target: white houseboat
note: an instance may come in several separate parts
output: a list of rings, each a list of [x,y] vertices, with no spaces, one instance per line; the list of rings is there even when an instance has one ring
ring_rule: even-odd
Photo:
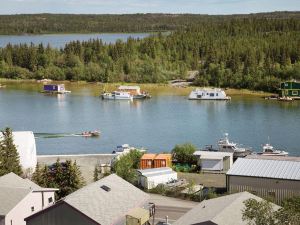
[[[104,93],[101,95],[103,99],[110,100],[133,100],[133,96],[128,92],[116,91],[109,93]]]
[[[140,87],[138,86],[119,86],[118,91],[125,92],[129,92],[133,97],[133,99],[143,99],[151,97],[147,92],[141,91]]]
[[[189,98],[191,100],[229,100],[232,98],[228,96],[227,96],[223,89],[217,88],[197,88],[190,93]]]

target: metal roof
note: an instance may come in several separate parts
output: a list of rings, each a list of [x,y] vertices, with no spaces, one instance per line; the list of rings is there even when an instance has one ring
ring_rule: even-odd
[[[277,160],[255,159],[243,158],[239,158],[233,165],[233,166],[227,173],[227,175],[246,176],[256,177],[273,178],[293,180],[300,180],[300,162],[294,161]]]
[[[150,174],[159,173],[172,171],[172,168],[168,167],[160,167],[158,168],[153,168],[140,170],[136,170],[139,172],[143,175]]]

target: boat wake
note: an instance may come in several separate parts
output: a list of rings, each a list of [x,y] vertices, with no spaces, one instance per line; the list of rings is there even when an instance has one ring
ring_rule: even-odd
[[[65,133],[34,133],[35,138],[57,138],[72,137],[84,137],[87,136],[83,134]]]

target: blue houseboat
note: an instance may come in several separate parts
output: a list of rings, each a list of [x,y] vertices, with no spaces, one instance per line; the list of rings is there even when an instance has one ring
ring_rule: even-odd
[[[70,93],[70,91],[65,90],[65,88],[64,84],[45,84],[43,90],[43,92],[50,93],[57,93],[59,94]]]

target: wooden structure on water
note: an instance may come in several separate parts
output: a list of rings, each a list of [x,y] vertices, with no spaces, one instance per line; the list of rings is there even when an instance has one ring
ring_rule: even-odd
[[[281,83],[279,91],[279,96],[282,97],[289,97],[295,99],[300,99],[300,82],[294,80],[292,81],[286,81]]]

